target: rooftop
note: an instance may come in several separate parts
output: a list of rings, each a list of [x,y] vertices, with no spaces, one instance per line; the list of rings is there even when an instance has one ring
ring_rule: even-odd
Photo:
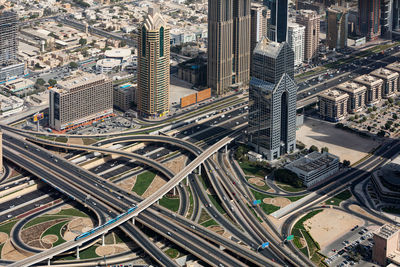
[[[398,233],[400,229],[397,226],[389,224],[386,224],[379,228],[375,234],[385,239],[387,239],[394,235],[394,234]]]
[[[256,53],[264,55],[272,58],[276,58],[278,56],[279,52],[283,46],[285,44],[272,41],[265,37],[257,44],[257,45],[253,53]]]
[[[68,93],[72,90],[79,87],[87,84],[96,82],[107,79],[105,75],[97,75],[92,73],[88,73],[80,71],[78,71],[65,80],[59,81],[53,89],[54,90],[58,91],[60,93]]]
[[[332,89],[325,91],[319,94],[321,95],[318,96],[335,101],[338,101],[349,97],[347,93],[339,91],[340,90],[330,90]]]
[[[315,170],[318,170],[328,165],[332,162],[336,160],[339,160],[339,158],[332,154],[326,152],[322,153],[320,153],[316,151],[313,152],[287,165],[287,167],[291,168],[295,168],[306,172],[311,172]]]
[[[347,92],[354,93],[359,91],[363,91],[367,89],[366,88],[365,86],[358,83],[353,82],[351,81],[347,81],[347,82],[340,84],[336,87],[339,89]]]
[[[388,69],[384,68],[380,68],[371,72],[370,74],[376,76],[384,78],[388,78],[397,77],[399,75],[398,73]]]
[[[359,83],[366,84],[370,85],[376,83],[383,83],[383,80],[382,80],[377,77],[367,74],[360,76],[354,79],[354,81]]]

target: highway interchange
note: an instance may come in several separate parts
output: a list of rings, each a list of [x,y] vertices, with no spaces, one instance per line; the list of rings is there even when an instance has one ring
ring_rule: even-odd
[[[12,203],[1,203],[3,207],[12,205],[17,207],[30,199],[38,200],[0,215],[2,221],[7,220],[9,215],[16,217],[38,206],[60,199],[62,203],[77,202],[91,212],[98,226],[135,205],[141,208],[142,203],[148,202],[139,212],[122,223],[116,224],[82,241],[69,241],[47,251],[33,250],[18,238],[18,232],[26,221],[21,221],[12,232],[13,244],[22,250],[36,252],[34,256],[22,261],[13,263],[1,260],[11,266],[24,266],[47,261],[52,263],[53,258],[62,252],[76,253],[115,227],[119,228],[149,256],[153,264],[164,266],[177,266],[176,262],[170,258],[148,238],[138,224],[151,230],[164,239],[182,248],[205,264],[213,266],[310,266],[314,264],[289,242],[282,242],[290,233],[292,226],[299,218],[310,210],[321,208],[320,203],[345,189],[350,188],[360,204],[372,214],[387,221],[391,221],[367,208],[366,202],[354,192],[354,186],[369,177],[370,173],[397,153],[399,144],[397,140],[388,141],[369,158],[314,191],[305,205],[282,215],[285,224],[278,230],[259,206],[251,207],[252,197],[251,188],[266,194],[248,183],[233,157],[230,149],[235,148],[234,139],[240,140],[239,132],[243,132],[247,122],[246,102],[238,102],[213,114],[176,120],[182,122],[172,129],[165,128],[160,132],[160,124],[147,128],[159,131],[159,135],[140,134],[140,130],[85,136],[67,136],[100,138],[98,142],[91,146],[66,144],[39,138],[37,133],[3,125],[3,152],[6,159],[42,181],[44,186],[38,191],[21,196]],[[118,187],[115,183],[148,169],[153,170],[160,174],[170,187],[157,192],[169,192],[175,187],[180,198],[180,205],[177,214],[155,203],[162,195],[146,199]],[[380,55],[360,61],[361,68],[350,65],[348,71],[355,73],[333,78],[311,89],[312,94],[371,71],[367,64],[374,68],[393,62],[398,58],[393,55],[398,49]],[[71,162],[71,159],[88,155],[95,158],[94,153],[119,156],[97,167],[86,170]],[[230,240],[196,223],[203,208],[211,217],[231,235]],[[174,173],[162,164],[185,154],[188,158],[184,172]],[[208,181],[225,211],[226,217],[214,206],[199,177],[199,173]],[[0,185],[0,191],[26,181],[22,177]],[[132,152],[124,152],[122,148],[143,142],[142,147]],[[193,197],[193,213],[187,218],[190,191]],[[298,99],[308,98],[307,89],[301,88]],[[306,191],[292,194],[281,192],[275,195],[294,196],[310,193]],[[61,148],[68,152],[65,158],[53,152]],[[265,242],[271,243],[267,249],[260,249],[260,245]],[[27,217],[32,218],[42,213],[38,212]],[[108,179],[120,175],[116,181]],[[188,186],[183,182],[186,177]],[[47,133],[47,137],[56,135]],[[118,144],[118,149],[112,148]]]

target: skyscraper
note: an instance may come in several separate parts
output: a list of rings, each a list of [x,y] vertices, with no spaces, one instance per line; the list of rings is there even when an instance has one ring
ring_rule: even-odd
[[[138,83],[137,92],[137,107],[140,114],[145,117],[149,117],[153,118],[162,116],[169,112],[169,107],[170,71],[170,38],[169,29],[166,22],[161,15],[157,7],[150,8],[147,16],[139,29],[138,36],[138,66],[137,79]]]
[[[296,18],[296,23],[300,24],[305,26],[305,50],[304,55],[305,61],[311,61],[318,57],[319,40],[320,26],[320,17],[316,11],[310,10],[300,10],[299,14]]]
[[[258,3],[252,3],[251,6],[251,52],[254,50],[257,44],[263,37],[267,35],[267,25],[268,21],[266,20],[270,19],[270,12],[267,7]]]
[[[268,24],[268,38],[273,41],[280,42],[287,41],[287,36],[288,14],[288,0],[264,0],[264,4],[271,10],[271,16],[270,20]]]
[[[304,60],[304,45],[305,27],[296,23],[289,22],[288,27],[288,43],[289,45],[292,49],[294,53],[294,62],[295,66],[298,66],[302,64]]]
[[[381,34],[383,37],[391,39],[392,35],[393,27],[393,18],[394,12],[393,7],[394,1],[392,0],[381,0],[381,13],[380,20],[381,30]]]
[[[381,10],[380,0],[358,0],[358,33],[363,36],[364,36],[369,40],[373,40],[379,37],[381,32],[380,21]]]
[[[251,5],[250,0],[233,0],[233,49],[234,59],[233,63],[234,69],[234,83],[240,87],[248,85],[250,78],[250,59],[251,55],[250,46],[251,24]]]
[[[393,0],[393,4],[392,8],[393,12],[393,17],[392,26],[393,30],[398,31],[400,28],[400,0]]]
[[[347,8],[339,6],[334,5],[327,9],[326,15],[327,25],[327,33],[326,38],[329,49],[342,49],[347,46],[348,30],[348,12]]]
[[[207,67],[208,85],[217,95],[222,95],[227,92],[233,84],[243,85],[247,85],[250,77],[250,24],[251,20],[250,11],[250,0],[209,0],[208,7],[208,63]]]
[[[259,42],[253,53],[253,65],[249,91],[249,126],[248,130],[249,138],[249,144],[255,148],[256,152],[264,155],[269,160],[277,159],[278,157],[295,149],[296,139],[296,103],[297,87],[294,81],[294,54],[288,43],[276,43],[265,38]]]
[[[0,12],[0,67],[9,65],[15,63],[14,61],[17,59],[18,44],[17,41],[17,22],[18,22],[16,13],[10,12]]]

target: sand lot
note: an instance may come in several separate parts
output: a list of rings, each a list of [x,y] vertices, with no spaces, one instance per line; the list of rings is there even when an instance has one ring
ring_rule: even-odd
[[[369,138],[364,138],[352,133],[336,128],[334,124],[310,118],[305,117],[304,124],[296,133],[296,139],[305,144],[308,149],[312,145],[316,145],[319,149],[323,147],[328,147],[330,153],[339,156],[341,161],[348,160],[352,163],[356,162],[380,144],[380,143]]]
[[[310,219],[304,222],[305,228],[309,231],[311,235],[320,245],[322,250],[326,246],[330,244],[348,232],[356,225],[363,225],[364,222],[360,219],[354,216],[339,210],[331,209],[324,209],[323,211],[314,216]]]

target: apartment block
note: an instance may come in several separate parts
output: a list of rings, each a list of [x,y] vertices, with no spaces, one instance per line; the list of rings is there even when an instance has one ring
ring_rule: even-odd
[[[348,113],[347,109],[347,105],[349,98],[349,94],[345,93],[338,90],[327,90],[319,95],[319,113],[322,118],[329,121],[336,122],[340,121],[346,117]]]
[[[17,58],[18,47],[17,36],[17,25],[18,21],[17,14],[13,12],[3,11],[2,13],[0,10],[0,67],[9,65],[14,63]]]
[[[353,82],[348,81],[337,86],[336,88],[341,91],[348,94],[349,96],[348,102],[347,105],[348,112],[353,113],[355,113],[361,111],[365,106],[365,101],[367,89],[364,85]]]
[[[303,25],[300,25],[296,23],[293,23],[289,22],[288,27],[288,43],[292,49],[294,53],[294,65],[297,66],[301,65],[303,63],[304,59],[305,28]]]
[[[327,31],[326,38],[329,49],[342,49],[347,46],[348,30],[348,9],[344,7],[335,5],[327,9],[326,15],[327,25]]]
[[[67,80],[58,82],[56,86],[49,91],[49,123],[50,127],[58,131],[61,131],[82,123],[88,122],[98,118],[104,117],[113,113],[113,94],[112,81],[103,75],[98,75],[80,72],[77,72]]]
[[[382,98],[382,89],[384,81],[381,79],[371,75],[367,74],[354,78],[354,82],[358,83],[362,85],[366,86],[367,90],[366,99],[366,104],[368,105],[372,105],[378,103]]]
[[[296,17],[296,23],[305,26],[305,44],[304,59],[308,62],[312,61],[318,57],[319,47],[320,22],[320,17],[316,11],[310,10],[300,10],[298,15]]]
[[[373,237],[374,243],[372,254],[372,260],[377,263],[381,266],[386,266],[388,262],[394,260],[390,258],[395,258],[399,259],[400,255],[399,248],[399,242],[400,228],[394,225],[386,224],[381,227],[375,232]]]
[[[393,71],[399,74],[400,75],[400,62],[395,62],[393,63],[392,63],[386,66],[385,68],[389,70]],[[399,78],[399,79],[397,91],[400,91],[400,76]]]
[[[387,98],[395,96],[397,89],[398,91],[399,79],[399,73],[396,72],[385,68],[380,68],[371,72],[370,75],[374,76],[383,80],[384,82],[382,88],[382,98]]]

